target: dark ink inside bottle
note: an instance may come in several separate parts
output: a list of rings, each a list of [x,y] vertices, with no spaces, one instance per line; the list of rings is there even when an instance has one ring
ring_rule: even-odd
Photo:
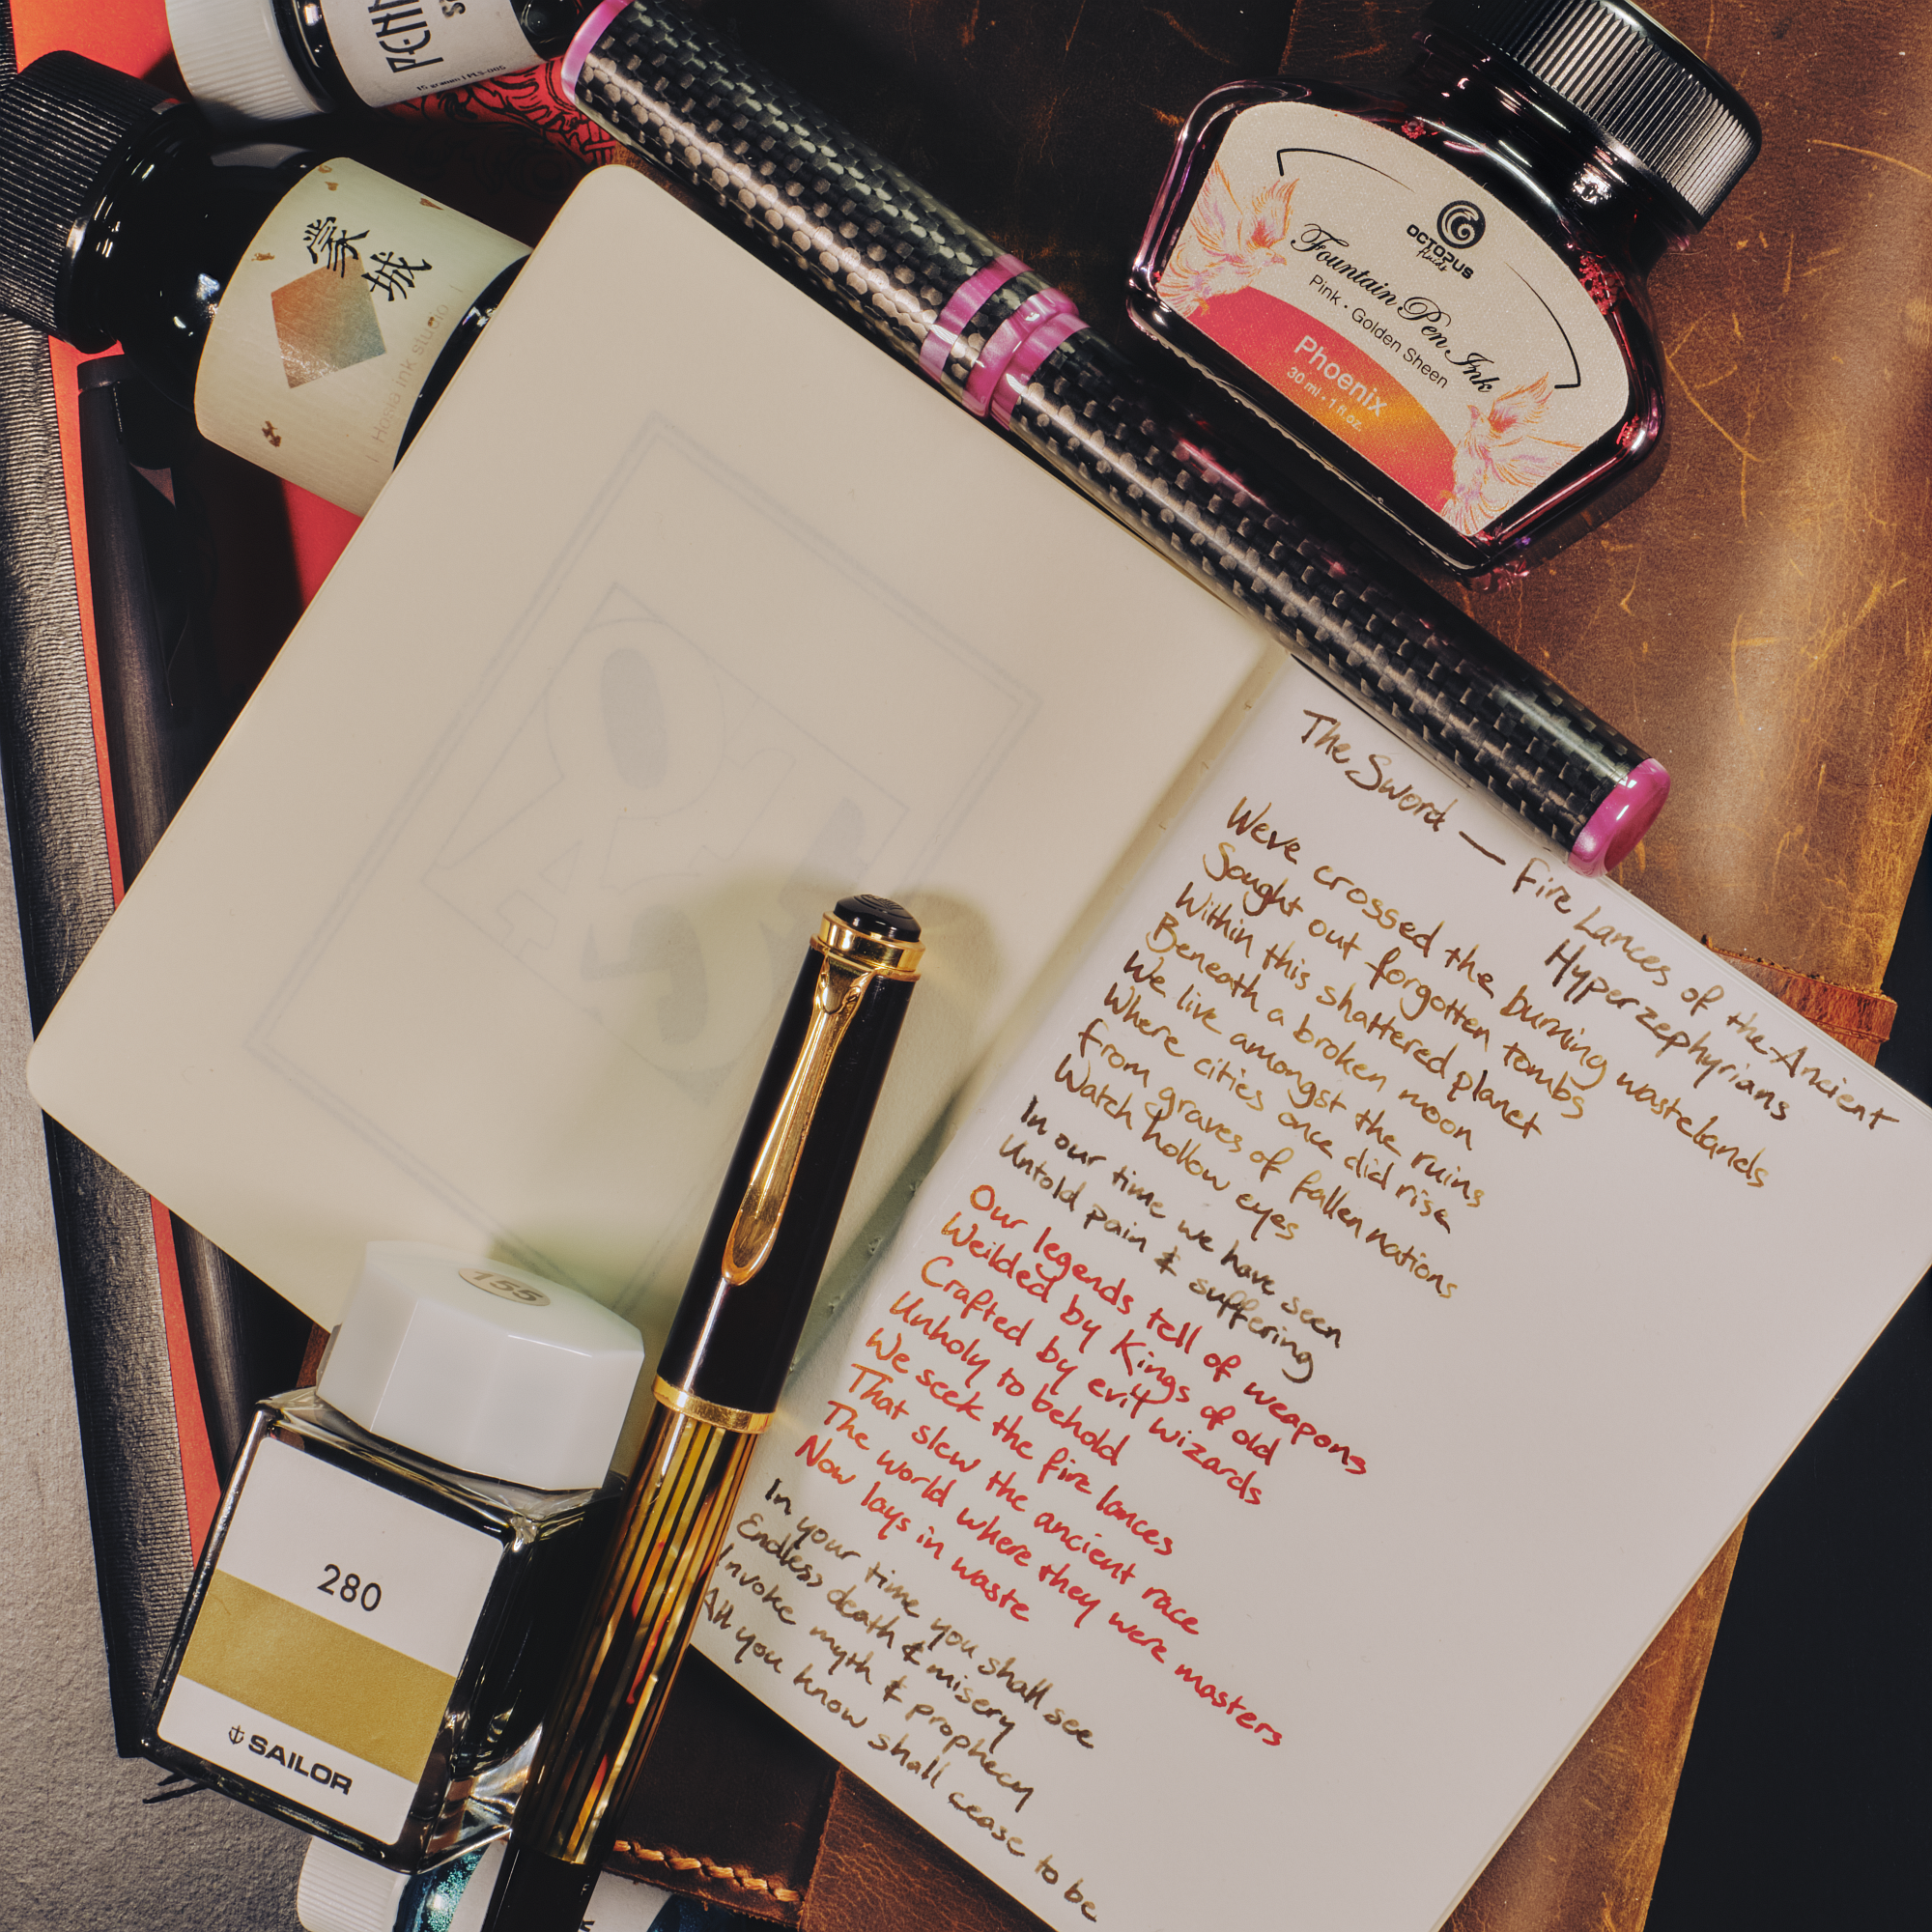
[[[1665,249],[1698,231],[1756,156],[1760,133],[1752,112],[1719,75],[1624,0],[1436,0],[1424,16],[1419,57],[1386,96],[1316,80],[1243,81],[1209,95],[1185,126],[1130,278],[1129,309],[1141,328],[1214,379],[1346,485],[1339,506],[1399,553],[1461,575],[1519,566],[1559,548],[1632,499],[1656,476],[1664,432],[1663,378],[1645,278]]]

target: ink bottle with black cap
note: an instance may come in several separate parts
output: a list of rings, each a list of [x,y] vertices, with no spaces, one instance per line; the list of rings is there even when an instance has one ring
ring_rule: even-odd
[[[507,1264],[419,1242],[372,1242],[316,1385],[261,1404],[205,1548],[151,1706],[141,1748],[154,1759],[396,1871],[415,1871],[501,1834],[526,1778],[540,1724],[643,1425],[632,1411],[644,1350],[632,1324],[579,1292]]]
[[[494,311],[529,251],[522,243],[353,160],[281,145],[221,143],[197,111],[130,77],[67,51],[46,54],[0,87],[0,310],[89,352],[116,344],[161,393],[192,412],[205,438],[357,514],[365,512]]]
[[[590,0],[167,0],[167,18],[176,58],[194,99],[216,118],[274,123],[360,105],[375,108],[528,69],[564,52]]]
[[[1454,575],[1514,574],[1600,523],[1656,480],[1664,439],[1664,384],[1646,279],[1663,252],[1700,230],[1756,156],[1761,135],[1754,113],[1721,76],[1628,0],[1435,0],[1422,16],[1418,57],[1386,94],[1310,79],[1237,82],[1206,98],[1183,128],[1130,277],[1128,309],[1142,330],[1210,377],[1342,483],[1336,506],[1405,560]]]

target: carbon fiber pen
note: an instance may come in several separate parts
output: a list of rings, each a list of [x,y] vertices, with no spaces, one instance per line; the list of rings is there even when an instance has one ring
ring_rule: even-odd
[[[562,64],[562,83],[587,117],[715,208],[749,245],[773,252],[823,300],[973,412],[986,418],[1228,603],[1263,623],[1294,656],[1445,767],[1489,789],[1564,852],[1574,869],[1591,876],[1622,861],[1662,808],[1670,783],[1665,770],[1422,582],[1271,483],[1245,482],[1173,403],[1149,387],[1122,356],[1079,319],[1074,303],[701,22],[665,0],[611,0],[588,16]]]
[[[758,1437],[772,1420],[923,955],[916,920],[893,901],[861,895],[840,900],[810,943],[658,1368],[653,1417],[574,1651],[550,1710],[482,1932],[576,1932],[668,1691]]]

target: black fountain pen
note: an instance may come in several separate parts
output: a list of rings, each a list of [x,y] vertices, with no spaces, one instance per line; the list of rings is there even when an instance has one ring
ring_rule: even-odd
[[[889,899],[861,895],[840,900],[810,946],[660,1363],[652,1419],[624,1508],[550,1713],[485,1918],[482,1932],[577,1932],[675,1672],[758,1435],[771,1422],[901,1025],[923,952],[916,920]]]

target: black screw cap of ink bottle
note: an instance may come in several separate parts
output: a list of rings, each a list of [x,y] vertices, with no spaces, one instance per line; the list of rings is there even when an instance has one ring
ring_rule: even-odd
[[[372,7],[367,0],[167,0],[168,26],[177,59],[194,100],[217,121],[275,122],[361,106],[381,106],[537,66],[564,51],[590,0],[469,0],[454,7],[445,0],[392,0]]]
[[[210,425],[204,364],[210,334],[242,264],[281,204],[313,171],[337,167],[326,153],[286,146],[239,146],[218,140],[196,110],[139,81],[70,51],[43,55],[0,89],[0,309],[89,353],[116,345],[166,397],[195,412],[204,435],[359,512],[367,507],[300,473],[300,462],[270,442],[233,440]],[[493,239],[496,264],[446,330],[425,377],[412,385],[412,405],[399,413],[391,465],[442,391],[522,264],[522,245],[412,194],[426,225],[438,220]]]

